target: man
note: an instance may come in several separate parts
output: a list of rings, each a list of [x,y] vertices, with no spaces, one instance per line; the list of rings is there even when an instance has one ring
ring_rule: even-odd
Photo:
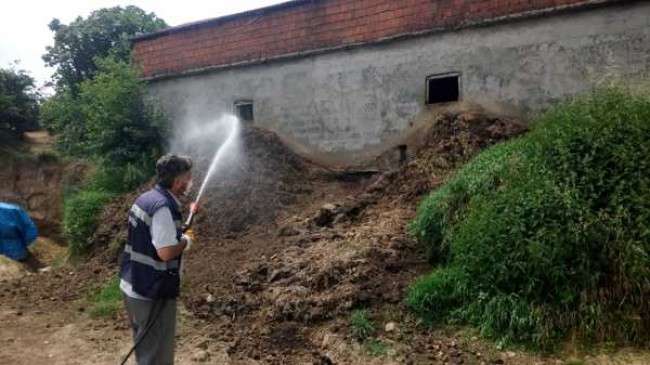
[[[22,261],[27,259],[29,254],[27,248],[35,241],[38,236],[38,229],[26,211],[18,205],[0,202],[0,253],[14,260]]]
[[[127,244],[124,251],[120,276],[120,286],[133,331],[136,360],[138,365],[165,365],[174,363],[174,340],[176,320],[176,299],[179,293],[181,260],[183,251],[191,245],[192,239],[190,232],[183,233],[181,226],[182,219],[180,203],[178,197],[184,195],[191,185],[191,173],[192,163],[189,158],[172,155],[160,157],[156,164],[157,183],[153,188],[137,198],[129,213],[128,220],[129,227]],[[192,212],[197,209],[192,205]]]

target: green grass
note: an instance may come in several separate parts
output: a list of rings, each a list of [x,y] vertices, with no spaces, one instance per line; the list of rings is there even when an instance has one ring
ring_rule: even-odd
[[[431,273],[412,284],[407,301],[409,306],[428,321],[472,325],[485,336],[503,344],[516,343],[546,349],[571,336],[586,342],[611,341],[620,345],[644,345],[650,340],[650,273],[650,98],[606,89],[590,97],[569,102],[549,112],[537,121],[530,133],[521,138],[495,146],[475,158],[422,203],[409,229],[426,247],[429,261],[437,267]]]
[[[390,346],[382,342],[378,341],[369,341],[365,343],[364,344],[364,351],[368,353],[373,356],[382,356],[387,355],[390,350]]]
[[[119,277],[114,275],[99,292],[91,296],[91,308],[90,312],[91,316],[105,318],[112,318],[117,312],[123,308],[121,292],[119,288]]]
[[[359,340],[362,341],[366,339],[373,334],[375,329],[370,317],[369,311],[366,309],[359,309],[353,311],[350,316],[350,326],[352,334]]]

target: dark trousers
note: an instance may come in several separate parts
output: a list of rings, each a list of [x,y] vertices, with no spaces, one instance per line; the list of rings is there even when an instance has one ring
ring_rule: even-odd
[[[176,299],[162,299],[149,301],[136,299],[124,296],[124,301],[129,317],[133,331],[134,342],[141,337],[151,321],[155,321],[144,337],[137,346],[135,353],[137,365],[173,365],[174,361],[174,341],[176,322]]]

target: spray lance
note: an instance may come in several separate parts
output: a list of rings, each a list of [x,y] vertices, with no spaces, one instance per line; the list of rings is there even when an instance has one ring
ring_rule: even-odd
[[[182,226],[182,232],[186,232],[192,228],[193,222],[198,209],[198,199],[191,203],[190,206],[190,212],[188,218]]]

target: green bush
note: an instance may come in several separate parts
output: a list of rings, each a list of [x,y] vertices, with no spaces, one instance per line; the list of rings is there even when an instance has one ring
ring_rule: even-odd
[[[155,164],[151,162],[147,163],[128,163],[123,166],[116,166],[105,163],[101,163],[95,172],[89,179],[86,185],[86,190],[99,191],[105,191],[117,194],[121,194],[129,192],[137,188],[155,175]]]
[[[647,345],[650,338],[650,201],[650,99],[616,90],[605,90],[591,97],[570,102],[556,108],[538,120],[531,132],[520,139],[495,146],[477,157],[422,203],[409,229],[426,245],[429,261],[443,266],[411,286],[408,304],[427,318],[444,322],[465,323],[478,327],[484,335],[506,342],[511,341],[542,347],[551,346],[570,335],[586,341],[616,341],[621,344]]]
[[[94,238],[94,233],[97,226],[97,219],[105,203],[113,194],[101,191],[82,191],[65,200],[63,227],[64,235],[70,249],[71,254],[76,256],[87,252],[92,246]]]
[[[52,97],[43,103],[40,116],[44,127],[55,132],[56,138],[55,143],[58,150],[65,155],[99,160],[114,166],[123,166],[127,164],[140,164],[143,160],[154,161],[156,156],[162,155],[164,141],[168,132],[168,120],[152,101],[148,99],[144,85],[137,72],[128,63],[117,60],[113,57],[95,60],[100,71],[93,79],[84,81],[79,84],[79,91],[77,95],[70,89],[61,89]]]
[[[142,166],[128,163],[124,166],[115,166],[104,162],[99,165],[85,183],[82,189],[78,191],[71,191],[66,194],[64,212],[63,231],[70,248],[71,253],[76,256],[87,253],[91,249],[94,239],[94,233],[98,224],[97,220],[107,200],[115,196],[129,192],[146,182],[155,173],[152,166]]]

